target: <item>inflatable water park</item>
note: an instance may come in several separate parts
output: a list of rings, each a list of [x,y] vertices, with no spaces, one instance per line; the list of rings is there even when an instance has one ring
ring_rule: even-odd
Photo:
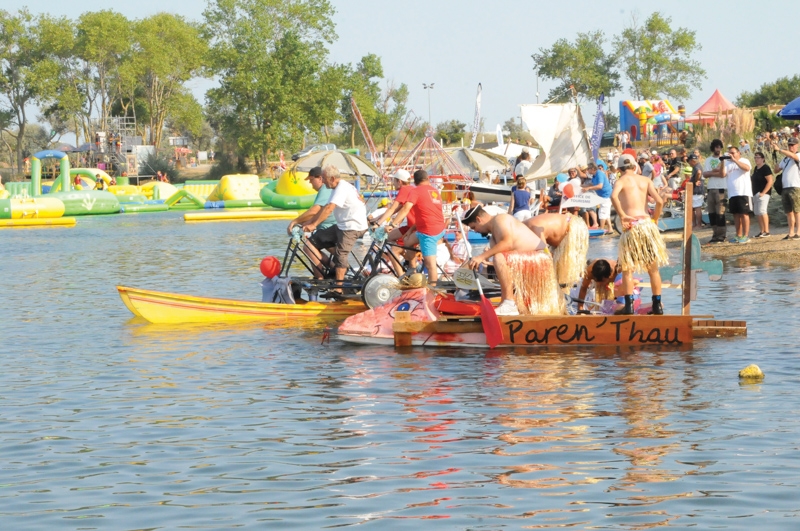
[[[307,173],[290,168],[276,180],[262,179],[252,174],[225,175],[220,180],[191,180],[174,185],[167,182],[153,181],[134,185],[125,177],[113,178],[100,168],[72,168],[67,153],[55,150],[44,150],[30,156],[31,177],[29,181],[8,182],[0,186],[0,227],[15,227],[75,226],[77,216],[141,213],[174,210],[206,211],[184,215],[185,221],[230,221],[292,219],[313,204],[316,193],[306,179]],[[45,179],[43,170],[48,163],[52,166],[51,179]]]

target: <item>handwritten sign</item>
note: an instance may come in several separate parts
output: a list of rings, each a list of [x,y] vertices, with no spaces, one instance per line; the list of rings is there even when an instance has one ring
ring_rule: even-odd
[[[629,316],[605,316],[584,315],[580,316],[530,316],[500,317],[504,337],[503,344],[524,346],[562,345],[672,345],[679,346],[693,341],[691,316],[666,315],[660,316],[641,315]]]
[[[592,208],[597,206],[603,201],[595,192],[588,192],[582,194],[576,195],[562,202],[561,208]]]

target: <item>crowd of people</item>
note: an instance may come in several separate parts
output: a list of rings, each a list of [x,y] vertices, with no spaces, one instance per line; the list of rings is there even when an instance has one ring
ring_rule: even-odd
[[[599,297],[614,300],[614,311],[630,315],[639,309],[638,293],[632,276],[635,271],[649,273],[653,298],[649,313],[662,314],[660,267],[667,263],[666,249],[656,224],[666,203],[682,201],[695,226],[702,225],[705,204],[713,231],[711,243],[726,241],[726,208],[733,214],[735,235],[730,242],[748,242],[751,211],[757,216],[760,238],[769,237],[768,203],[771,190],[778,188],[790,231],[784,239],[800,239],[800,136],[797,132],[782,141],[760,136],[751,165],[747,141],[725,148],[719,139],[711,141],[709,156],[681,147],[662,152],[642,150],[635,154],[610,152],[606,159],[571,168],[548,189],[528,187],[524,158],[513,171],[516,182],[507,211],[498,211],[466,198],[452,208],[463,226],[490,238],[487,248],[473,256],[469,244],[458,236],[454,245],[445,241],[445,232],[449,225],[440,190],[431,183],[426,171],[398,169],[392,176],[395,199],[383,201],[370,216],[357,189],[343,178],[334,166],[312,168],[307,178],[318,194],[312,207],[288,225],[289,234],[298,227],[311,235],[304,244],[316,267],[315,276],[322,278],[327,274],[340,281],[345,278],[350,253],[357,240],[371,228],[380,230],[385,238],[405,248],[404,256],[390,253],[391,266],[398,277],[424,270],[430,286],[436,286],[443,261],[448,263],[450,273],[456,267],[495,272],[503,299],[496,310],[499,315],[533,314],[554,315],[565,313],[563,292],[574,285],[580,286],[578,301],[592,284]],[[587,262],[588,228],[596,226],[611,231],[610,214],[612,205],[622,225],[618,257]],[[552,204],[562,202],[566,185],[572,185],[574,193],[596,193],[600,201],[596,209],[567,209],[560,213],[531,213],[533,199]],[[778,161],[773,170],[766,162],[768,153]],[[692,183],[692,197],[686,197],[686,183]]]
[[[393,200],[383,202],[378,210],[368,216],[365,204],[354,186],[342,178],[335,167],[312,168],[307,178],[318,193],[314,205],[288,225],[290,235],[299,227],[308,235],[304,247],[315,266],[314,275],[343,281],[347,272],[349,256],[357,240],[371,228],[378,234],[406,249],[405,256],[391,255],[392,266],[398,276],[413,274],[420,269],[426,272],[429,286],[437,286],[440,267],[451,273],[457,266],[496,274],[501,293],[501,301],[496,310],[499,315],[559,315],[565,312],[564,292],[580,281],[584,274],[589,239],[587,222],[576,212],[550,213],[520,216],[514,210],[514,201],[528,207],[530,199],[525,180],[521,175],[508,213],[466,199],[453,208],[460,224],[489,238],[489,243],[481,253],[472,256],[469,244],[459,235],[452,245],[444,240],[445,232],[449,224],[439,188],[432,185],[426,171],[418,170],[412,175],[402,168],[392,174],[392,183],[397,193]],[[655,276],[666,257],[662,241],[653,223],[646,223],[648,198],[659,205],[654,214],[659,215],[662,201],[649,179],[641,176],[635,160],[627,154],[619,158],[621,174],[613,187],[601,167],[592,163],[573,171],[585,173],[587,181],[581,189],[607,195],[608,206],[600,205],[599,220],[606,222],[612,201],[621,215],[626,234],[621,241],[619,267],[625,283],[635,271],[648,271]],[[622,304],[621,312],[633,313],[633,306]],[[654,302],[653,313],[661,313],[660,303]],[[446,249],[443,265],[441,250]]]

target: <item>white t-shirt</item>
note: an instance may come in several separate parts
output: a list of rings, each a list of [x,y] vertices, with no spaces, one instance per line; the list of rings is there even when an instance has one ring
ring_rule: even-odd
[[[721,177],[709,177],[707,184],[707,189],[726,189],[727,187],[726,179]],[[711,156],[706,159],[704,165],[704,171],[711,171],[719,167],[720,161],[718,157]]]
[[[751,165],[748,159],[743,157],[738,160],[748,167],[745,171],[737,165],[733,160],[725,161],[727,177],[727,188],[729,197],[743,196],[752,197],[752,185],[750,177],[750,171]]]
[[[783,172],[780,178],[782,179],[781,183],[783,188],[800,188],[800,170],[796,161],[790,157],[785,157],[778,166],[783,170]]]
[[[330,203],[335,205],[334,214],[337,224],[340,230],[351,230],[362,231],[368,229],[368,225],[366,211],[366,206],[361,199],[357,190],[352,184],[341,178],[338,184],[331,195]]]
[[[518,163],[515,167],[515,175],[520,176],[520,175],[524,176],[533,164],[529,161],[525,160]]]

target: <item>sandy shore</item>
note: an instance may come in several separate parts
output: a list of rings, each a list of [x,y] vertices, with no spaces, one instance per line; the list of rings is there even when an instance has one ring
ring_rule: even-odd
[[[727,243],[706,245],[712,235],[712,229],[704,228],[694,231],[702,246],[702,255],[715,258],[736,257],[748,258],[760,262],[775,262],[795,265],[800,261],[800,240],[786,241],[781,239],[787,235],[787,227],[770,227],[771,236],[767,238],[753,238],[752,235],[758,234],[758,226],[751,223],[751,236],[748,243],[743,244]],[[669,249],[680,247],[682,239],[682,231],[670,231],[662,234]],[[735,234],[734,228],[728,224],[728,238],[732,238]]]

